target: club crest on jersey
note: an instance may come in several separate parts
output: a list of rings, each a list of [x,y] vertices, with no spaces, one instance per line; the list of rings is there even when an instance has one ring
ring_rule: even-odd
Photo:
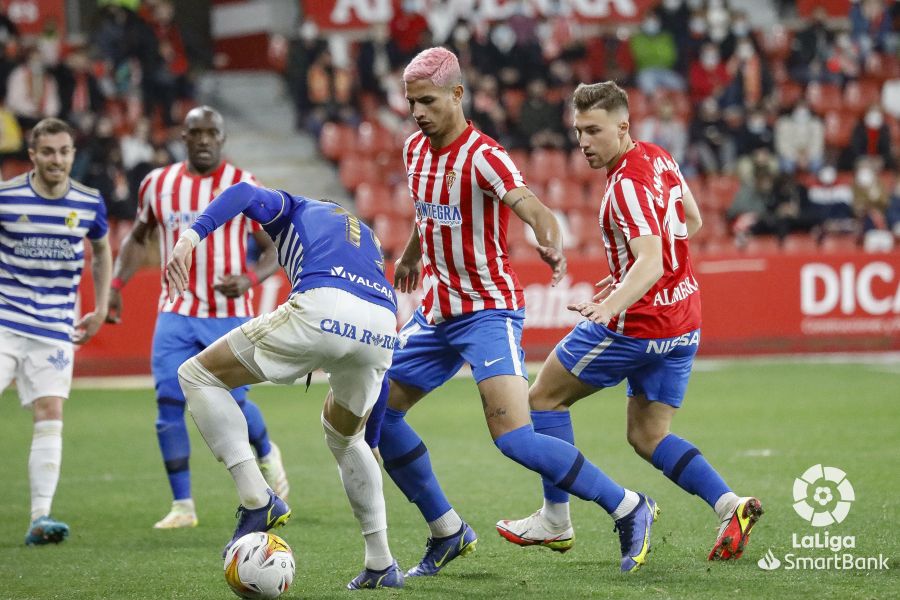
[[[71,211],[65,218],[65,225],[71,229],[73,229],[78,226],[80,221],[78,215],[75,211]]]
[[[449,170],[446,174],[445,178],[448,191],[452,189],[457,177],[457,173],[453,170]]]

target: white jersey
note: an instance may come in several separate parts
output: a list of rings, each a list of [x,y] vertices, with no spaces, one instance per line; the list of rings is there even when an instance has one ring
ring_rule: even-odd
[[[104,200],[98,191],[71,180],[69,188],[63,197],[49,200],[37,194],[31,184],[31,172],[0,184],[0,326],[29,337],[71,341],[76,295],[84,263],[84,238],[99,239],[107,234],[106,210]]]

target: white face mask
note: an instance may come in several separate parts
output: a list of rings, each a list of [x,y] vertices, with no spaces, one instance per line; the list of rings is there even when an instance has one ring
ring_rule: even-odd
[[[506,53],[510,51],[514,46],[516,42],[516,34],[508,25],[502,24],[495,27],[491,34],[491,41],[501,52]]]
[[[870,129],[879,129],[883,124],[884,120],[883,115],[880,111],[874,110],[870,110],[865,116],[864,121],[866,126]]]
[[[810,120],[811,115],[809,110],[806,106],[801,106],[796,108],[793,112],[793,116],[794,120],[799,122],[804,123]]]
[[[453,40],[457,43],[461,44],[469,41],[471,37],[471,34],[468,28],[463,26],[460,26],[455,29],[453,33]]]
[[[748,121],[747,127],[750,132],[755,133],[760,133],[764,131],[766,127],[766,121],[764,117],[751,117]]]
[[[745,37],[749,33],[750,29],[748,24],[744,21],[739,21],[732,24],[732,32],[735,36],[740,37]]]
[[[706,33],[708,28],[706,20],[702,17],[692,17],[689,22],[689,28],[691,33],[702,34]]]
[[[707,68],[711,68],[715,66],[719,63],[719,57],[718,52],[714,51],[705,51],[701,53],[700,61],[702,65]]]
[[[863,187],[867,187],[872,185],[875,180],[875,174],[873,170],[869,167],[860,167],[856,173],[856,180],[857,184]]]
[[[821,183],[825,185],[829,185],[833,184],[836,180],[836,171],[834,167],[828,166],[821,169],[819,173],[819,179]]]
[[[665,9],[670,11],[674,11],[681,7],[682,4],[682,0],[663,0],[662,4]]]
[[[648,19],[643,23],[642,27],[642,31],[648,35],[656,35],[660,30],[660,22],[656,19]]]
[[[751,58],[755,53],[754,46],[753,48],[752,44],[745,43],[738,46],[736,52],[738,57],[743,60],[747,60]]]

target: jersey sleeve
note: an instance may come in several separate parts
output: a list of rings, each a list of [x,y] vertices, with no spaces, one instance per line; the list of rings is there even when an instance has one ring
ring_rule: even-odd
[[[610,198],[610,215],[612,220],[621,231],[626,239],[630,240],[637,237],[651,235],[660,236],[660,228],[653,205],[654,197],[650,190],[638,185],[630,178],[622,178],[612,186]]]
[[[138,204],[137,217],[140,222],[145,223],[149,222],[152,211],[152,181],[154,178],[154,171],[144,177],[139,187],[138,198]]]
[[[99,201],[95,213],[94,223],[91,228],[87,231],[86,235],[89,239],[96,240],[101,238],[108,233],[108,229],[107,212],[105,199],[101,196],[99,196]]]
[[[244,175],[241,181],[245,181],[250,184],[257,187],[263,187],[253,174],[248,171],[244,171]],[[250,232],[253,233],[258,232],[263,230],[262,225],[258,222],[252,219],[248,219],[248,223],[247,224]]]
[[[199,236],[201,240],[230,220],[241,213],[253,220],[264,225],[273,222],[282,215],[286,207],[285,195],[281,192],[265,188],[256,187],[246,182],[241,182],[229,187],[218,196],[215,202],[210,203],[197,219],[191,227]]]
[[[498,199],[502,199],[509,191],[527,185],[523,176],[507,153],[501,148],[491,147],[483,151],[476,153],[473,158],[473,165],[479,186],[486,191],[493,192]]]

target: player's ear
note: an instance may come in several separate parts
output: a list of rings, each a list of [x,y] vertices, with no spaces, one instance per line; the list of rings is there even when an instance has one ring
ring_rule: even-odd
[[[463,84],[458,84],[453,87],[452,93],[455,104],[459,104],[461,103],[464,92]]]

